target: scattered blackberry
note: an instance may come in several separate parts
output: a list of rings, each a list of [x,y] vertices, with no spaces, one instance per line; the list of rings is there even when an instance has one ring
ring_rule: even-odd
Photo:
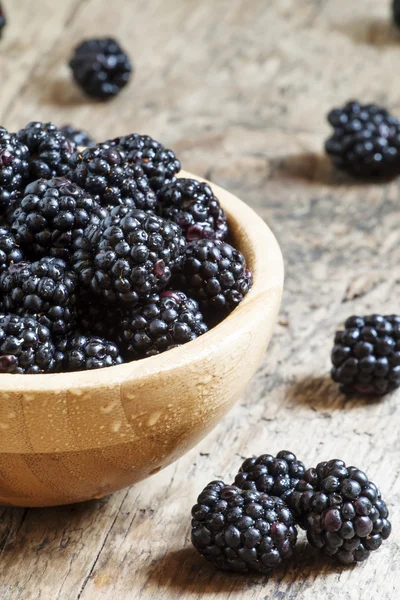
[[[0,273],[7,269],[9,265],[18,263],[23,260],[23,255],[12,233],[8,229],[4,227],[0,227]]]
[[[130,80],[132,69],[132,65],[127,55],[116,40],[109,38],[104,38],[100,39],[92,39],[83,41],[75,48],[74,53],[69,63],[75,81],[88,96],[103,100],[107,100],[117,95],[126,85]]]
[[[6,20],[4,10],[2,4],[0,4],[0,38],[1,36],[4,28],[6,24]]]
[[[170,183],[175,180],[175,175],[181,170],[181,164],[172,150],[167,149],[159,142],[147,135],[143,135],[136,133],[120,137],[107,141],[106,144],[120,148],[124,152],[129,163],[141,166],[149,179],[150,184],[153,190],[158,191],[166,184]]]
[[[197,302],[189,298],[180,291],[166,291],[159,294],[153,294],[132,310],[125,314],[119,327],[119,339],[121,347],[125,347],[129,356],[134,359],[152,356],[186,343],[196,338],[208,330],[198,306]]]
[[[143,170],[139,165],[133,166],[126,164],[124,154],[114,147],[97,146],[85,150],[80,154],[76,154],[74,158],[74,167],[71,175],[71,179],[90,194],[104,206],[113,206],[124,205],[128,207],[154,211],[156,206],[156,197]]]
[[[192,542],[195,548],[209,561],[221,569],[241,572],[254,571],[268,573],[279,565],[283,559],[290,557],[297,538],[297,532],[291,511],[280,499],[255,491],[243,491],[234,486],[227,486],[223,481],[212,481],[199,496],[196,504],[192,509]]]
[[[334,129],[334,133],[326,142],[325,147],[326,151],[331,157],[335,166],[346,171],[352,175],[361,177],[392,176],[400,171],[400,121],[392,115],[385,109],[372,104],[368,105],[362,105],[357,102],[350,101],[343,108],[332,110],[328,115],[328,120]]]
[[[181,178],[166,186],[161,190],[158,196],[160,212],[163,217],[174,221],[180,225],[188,241],[202,238],[224,240],[228,234],[228,228],[226,216],[218,200],[214,195],[209,185],[195,180]]]
[[[305,471],[305,467],[303,463],[297,460],[296,456],[292,453],[287,451],[282,451],[277,454],[276,458],[268,454],[246,459],[243,463],[238,474],[235,477],[234,485],[244,490],[255,490],[275,496],[280,498],[286,502],[300,480],[304,477]]]
[[[57,368],[56,353],[48,328],[41,324],[34,318],[9,314],[0,314],[0,373],[10,373],[17,374],[24,373],[33,374],[54,372]]]
[[[400,386],[400,316],[388,316],[372,315],[363,317],[351,316],[346,320],[344,330],[338,331],[335,336],[335,344],[332,351],[332,379],[342,385],[342,389],[345,393],[354,392],[379,395],[390,391]]]
[[[372,551],[377,550],[383,541],[389,537],[391,530],[387,507],[374,483],[370,482],[365,473],[354,467],[347,467],[341,459],[318,463],[316,468],[308,469],[290,497],[290,504],[302,527],[306,529],[308,540],[312,546],[321,549],[327,554],[334,557],[343,564],[349,564],[366,560]]]
[[[64,336],[74,327],[76,319],[76,305],[77,301],[76,286],[76,275],[68,270],[64,261],[60,259],[46,257],[34,263],[21,262],[11,266],[0,275],[0,293],[2,294],[3,310],[12,313],[33,316],[50,330],[52,334]]]
[[[95,142],[93,140],[86,131],[77,129],[70,125],[65,125],[59,129],[67,139],[71,141],[79,147],[91,147],[95,146]]]
[[[106,209],[101,207],[89,194],[65,178],[54,178],[49,180],[40,179],[28,185],[11,218],[11,229],[18,244],[27,249],[31,257],[38,258],[45,256],[54,256],[69,262],[72,242],[75,237],[82,234],[82,230],[89,224],[97,224],[109,214]]]
[[[30,174],[30,182],[40,178],[49,179],[56,176],[68,176],[71,168],[71,158],[76,149],[76,144],[71,141],[52,123],[30,122],[26,127],[17,133],[19,140],[27,146],[30,156],[29,162]]]
[[[21,194],[28,180],[29,167],[28,165],[29,151],[25,144],[18,139],[15,134],[11,134],[4,128],[0,127],[0,216],[4,216],[13,205],[15,201]]]
[[[113,366],[123,363],[123,360],[119,353],[118,347],[112,342],[100,337],[90,337],[83,335],[77,334],[69,338],[65,347],[63,369],[65,371],[75,371],[95,369]]]
[[[182,259],[185,246],[185,241],[178,225],[155,215],[139,210],[128,210],[124,207],[115,207],[99,227],[88,227],[83,236],[74,243],[76,250],[73,257],[75,270],[82,284],[96,295],[111,303],[128,306],[136,304],[140,299],[165,288],[170,281],[171,271]]]
[[[92,296],[84,291],[81,291],[79,299],[77,312],[78,326],[78,330],[84,334],[115,340],[117,336],[117,327],[121,324],[122,315],[120,309],[116,307],[107,306],[107,310],[104,309],[104,304],[97,302],[98,298]]]
[[[252,279],[251,272],[247,269],[243,255],[228,244],[220,241],[204,240],[196,240],[187,245],[181,271],[176,278],[176,286],[200,301],[200,306],[205,310],[209,309],[231,311],[240,303],[251,287]]]
[[[393,18],[395,23],[399,28],[400,26],[400,0],[393,0],[392,8],[393,12]]]

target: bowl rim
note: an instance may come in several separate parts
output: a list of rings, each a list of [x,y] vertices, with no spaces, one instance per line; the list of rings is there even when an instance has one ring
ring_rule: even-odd
[[[189,178],[208,183],[219,200],[227,215],[235,236],[241,240],[240,247],[246,244],[245,255],[246,261],[253,273],[253,286],[240,304],[223,320],[203,335],[188,343],[155,356],[100,369],[57,373],[35,374],[0,374],[1,393],[18,391],[35,392],[45,391],[57,393],[64,389],[81,388],[96,388],[101,386],[119,385],[128,380],[144,380],[150,375],[172,370],[176,367],[199,361],[212,352],[212,347],[218,340],[236,337],[241,334],[248,321],[247,314],[253,311],[255,316],[262,304],[265,310],[269,311],[268,295],[282,294],[284,271],[281,250],[275,237],[268,226],[251,207],[223,188],[201,177],[183,170],[177,175],[181,178]]]

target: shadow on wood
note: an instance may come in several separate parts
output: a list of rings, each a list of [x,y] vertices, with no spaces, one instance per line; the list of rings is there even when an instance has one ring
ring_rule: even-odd
[[[387,19],[382,19],[372,16],[367,16],[360,18],[333,24],[332,29],[341,32],[350,38],[354,43],[370,45],[380,47],[396,45],[400,46],[400,33],[392,21],[389,13]]]

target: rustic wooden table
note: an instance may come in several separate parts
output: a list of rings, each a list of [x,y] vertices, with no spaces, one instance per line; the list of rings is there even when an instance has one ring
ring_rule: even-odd
[[[251,204],[271,225],[281,244],[286,264],[286,286],[279,323],[262,367],[232,412],[207,439],[178,462],[146,482],[97,502],[51,509],[2,509],[0,513],[0,595],[3,600],[108,600],[196,598],[257,600],[399,598],[400,590],[399,446],[400,392],[376,402],[343,398],[327,376],[333,330],[353,312],[399,312],[400,216],[398,183],[361,185],[333,172],[321,150],[328,130],[324,117],[328,109],[352,97],[381,102],[400,113],[398,72],[400,37],[389,24],[389,0],[304,0],[154,0],[131,2],[127,0],[39,0],[35,2],[5,1],[9,24],[0,45],[1,124],[13,130],[32,120],[51,120],[58,124],[69,122],[88,129],[98,140],[133,131],[149,133],[175,149],[187,169],[221,184]],[[245,577],[218,573],[192,550],[189,540],[189,512],[197,494],[208,481],[220,476],[230,480],[244,456],[277,451],[290,448],[309,463],[338,456],[367,470],[388,498],[394,529],[391,539],[366,563],[353,569],[339,568],[320,558],[300,540],[293,560],[268,579],[252,575]],[[111,104],[88,102],[71,83],[66,63],[74,45],[84,37],[114,34],[128,49],[138,68],[131,86]]]

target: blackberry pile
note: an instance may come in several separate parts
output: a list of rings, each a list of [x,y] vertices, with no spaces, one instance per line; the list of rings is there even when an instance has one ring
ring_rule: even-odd
[[[268,454],[246,459],[236,477],[233,485],[227,485],[222,481],[212,481],[201,493],[192,509],[192,543],[199,552],[219,569],[241,572],[253,570],[267,573],[279,565],[283,559],[290,557],[297,538],[297,526],[305,529],[309,543],[344,565],[366,560],[391,534],[391,525],[388,519],[388,509],[377,488],[362,471],[354,467],[347,467],[342,460],[333,460],[319,463],[316,468],[306,469],[293,453],[281,450],[275,457]]]
[[[5,342],[0,359],[4,371],[12,373],[66,372],[102,368],[156,355],[196,339],[235,308],[250,288],[251,277],[242,254],[224,241],[229,235],[225,214],[209,185],[188,179],[176,180],[181,165],[173,152],[148,136],[133,134],[81,149],[77,146],[90,144],[85,134],[69,126],[59,129],[50,123],[32,122],[16,134],[0,128],[0,199],[2,203],[3,223],[0,227],[0,314],[18,319],[30,319],[29,325],[38,327],[34,349],[21,355],[22,342]]]
[[[132,71],[132,65],[127,55],[115,39],[109,38],[85,40],[75,48],[74,53],[69,63],[74,79],[79,86],[88,96],[96,98],[100,100],[107,100],[117,95],[126,86],[130,79]]]
[[[335,338],[335,344],[332,351],[332,379],[341,384],[342,390],[346,393],[356,392],[361,394],[382,395],[400,386],[400,317],[395,315],[387,316],[371,315],[362,317],[358,316],[351,316],[346,320],[344,329],[337,332]]]
[[[354,101],[350,101],[342,108],[332,110],[328,115],[328,120],[334,129],[333,135],[326,141],[325,148],[336,167],[345,171],[352,175],[365,178],[374,177],[389,177],[400,173],[400,121],[383,108],[372,104],[364,105]]]

